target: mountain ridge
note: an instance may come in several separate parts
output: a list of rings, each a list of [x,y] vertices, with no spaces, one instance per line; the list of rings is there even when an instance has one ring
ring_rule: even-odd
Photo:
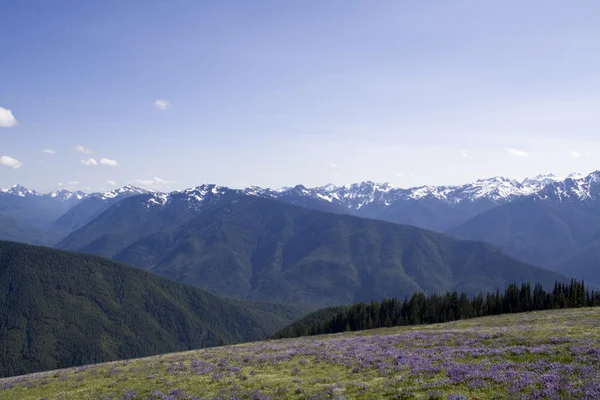
[[[567,279],[561,275],[511,259],[487,243],[458,240],[429,230],[377,220],[314,210],[253,196],[242,196],[233,202],[218,206],[171,228],[150,234],[124,247],[119,253],[107,254],[115,259],[176,280],[197,285],[218,294],[243,298],[320,307],[389,296],[403,297],[416,291],[439,292],[457,288],[472,293],[493,289],[513,280],[530,280],[552,282]]]

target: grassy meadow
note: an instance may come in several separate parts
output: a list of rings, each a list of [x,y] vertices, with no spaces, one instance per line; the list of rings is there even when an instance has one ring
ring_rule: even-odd
[[[0,398],[5,400],[44,399],[99,399],[378,399],[596,399],[600,398],[600,307],[545,311],[480,318],[435,325],[389,328],[358,332],[242,344],[39,373],[0,380]]]

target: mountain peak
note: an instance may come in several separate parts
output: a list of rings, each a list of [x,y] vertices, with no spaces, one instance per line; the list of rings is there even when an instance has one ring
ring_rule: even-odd
[[[54,191],[47,193],[47,196],[54,198],[57,198],[64,201],[68,200],[72,198],[77,198],[75,199],[80,200],[86,197],[87,195],[86,193],[79,191],[77,191],[73,192],[66,189],[60,189],[62,190]]]
[[[128,196],[139,194],[144,194],[153,192],[154,191],[145,189],[129,184],[119,188],[108,191],[100,193],[96,193],[95,196],[104,200],[113,199],[117,197]]]
[[[24,187],[18,184],[16,184],[7,189],[1,189],[0,192],[5,193],[21,197],[34,196],[40,196],[41,194],[34,190],[31,190]]]

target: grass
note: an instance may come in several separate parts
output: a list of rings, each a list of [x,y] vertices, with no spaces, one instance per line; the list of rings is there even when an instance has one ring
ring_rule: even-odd
[[[380,398],[403,399],[437,399],[600,398],[600,309],[585,308],[547,311],[489,317],[435,325],[380,329],[360,332],[251,343],[45,372],[0,380],[0,399],[46,399],[232,399],[367,399]]]

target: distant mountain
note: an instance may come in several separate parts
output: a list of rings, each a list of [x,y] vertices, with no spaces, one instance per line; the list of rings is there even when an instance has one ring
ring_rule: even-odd
[[[44,231],[31,225],[26,222],[0,215],[0,240],[13,241],[32,244],[52,246],[59,240],[59,237],[50,232]]]
[[[300,185],[292,188],[272,189],[263,189],[256,187],[246,188],[246,193],[262,197],[276,199],[288,203],[318,210],[345,213],[362,217],[373,218],[396,223],[407,224],[442,232],[458,225],[483,212],[498,206],[524,198],[542,190],[546,185],[566,179],[577,178],[579,174],[571,174],[566,177],[548,174],[520,181],[499,177],[478,180],[464,185],[454,186],[423,186],[406,189],[396,188],[387,183],[364,182],[343,186],[328,185],[314,188],[307,188]]]
[[[34,190],[28,189],[22,186],[17,184],[9,188],[0,189],[0,193],[3,193],[13,195],[20,197],[46,197],[55,198],[61,201],[80,200],[87,196],[84,192],[78,191],[73,192],[65,189],[57,191],[53,191],[48,193],[43,194],[38,192]]]
[[[386,297],[403,297],[419,290],[429,293],[453,290],[465,291],[472,294],[505,286],[512,281],[540,282],[550,285],[564,276],[514,260],[485,243],[459,241],[431,231],[369,219],[312,210],[252,196],[241,196],[232,202],[207,211],[179,225],[139,239],[114,257],[119,260],[179,281],[201,286],[214,293],[236,297],[305,305],[314,308]]]
[[[8,242],[0,242],[0,344],[0,377],[70,366],[137,357],[237,342],[261,339],[281,328],[300,315],[301,311],[297,307],[223,299],[197,288],[173,282],[161,277],[103,258]]]
[[[564,176],[546,174],[520,181],[499,177],[484,179],[458,186],[426,186],[403,189],[384,183],[365,182],[342,186],[328,185],[310,188],[301,185],[277,189],[262,188],[254,186],[239,190],[213,185],[205,185],[194,188],[167,193],[150,191],[130,185],[104,193],[84,194],[80,192],[55,192],[43,195],[19,186],[3,190],[7,196],[17,198],[19,211],[11,210],[3,212],[3,201],[0,197],[0,214],[19,220],[31,210],[33,216],[24,221],[43,230],[49,230],[63,238],[85,226],[121,200],[140,195],[149,195],[148,199],[140,199],[142,203],[152,198],[157,205],[165,199],[180,198],[186,201],[174,202],[183,206],[181,214],[196,215],[195,204],[202,204],[203,200],[185,194],[200,190],[205,187],[216,187],[231,193],[239,193],[271,199],[315,210],[353,215],[420,227],[441,232],[446,232],[489,210],[533,196],[543,197],[547,186],[568,186],[570,182],[579,182],[582,178],[577,173]],[[73,199],[76,204],[65,202],[62,206],[50,205],[50,212],[41,216],[36,204],[30,205],[33,198],[38,200],[49,198]],[[84,250],[105,254],[109,254],[98,250],[105,245],[100,244]],[[70,239],[60,246],[83,248],[80,243],[70,244]],[[100,235],[110,234],[105,228],[97,230]],[[177,213],[174,206],[169,206],[173,213]],[[86,235],[95,236],[89,229]],[[113,240],[109,235],[102,240]],[[27,200],[30,204],[24,205]]]
[[[70,233],[84,226],[108,208],[122,200],[137,195],[150,193],[152,192],[129,184],[124,187],[109,191],[100,193],[94,193],[87,195],[84,199],[61,216],[52,224],[52,230],[60,235],[64,237]]]
[[[130,196],[109,207],[98,215],[85,226],[73,232],[60,242],[56,247],[61,249],[85,252],[110,257],[115,255],[131,244],[151,234],[169,229],[189,220],[212,207],[227,203],[241,195],[240,191],[214,185],[204,185],[195,188],[169,193],[152,193]]]
[[[539,191],[520,200],[497,207],[481,214],[448,231],[451,235],[462,239],[483,240],[500,247],[509,254],[523,261],[554,269],[568,275],[600,283],[599,253],[600,247],[598,240],[600,233],[600,172],[595,172],[585,177],[576,179],[571,178],[546,185]]]
[[[489,209],[529,193],[528,189],[516,181],[500,178],[491,178],[460,186],[426,186],[407,189],[398,189],[389,184],[379,184],[372,182],[366,182],[343,186],[328,185],[310,189],[299,186],[275,190],[250,188],[246,190],[247,193],[319,210],[343,213],[369,218],[373,218],[396,223],[407,224],[438,231],[443,231]]]
[[[49,230],[52,223],[74,205],[78,203],[82,198],[80,193],[62,192],[55,192],[51,194],[43,195],[16,185],[9,189],[4,189],[0,190],[0,214],[18,221],[22,221],[39,229]]]
[[[387,183],[362,182],[343,186],[329,185],[311,188],[299,185],[277,189],[264,188],[253,186],[237,191],[250,195],[279,200],[290,204],[322,211],[349,214],[362,217],[379,219],[395,223],[408,224],[441,232],[446,231],[489,209],[529,196],[543,189],[548,184],[566,180],[580,178],[580,174],[560,175],[549,174],[537,176],[520,181],[499,177],[484,179],[462,185],[450,186],[424,186],[405,189],[397,188]],[[79,192],[75,192],[77,199],[85,199],[55,222],[52,226],[52,230],[64,236],[82,227],[111,206],[124,199],[135,195],[150,193],[158,193],[128,185],[106,193],[94,193],[89,195]],[[3,191],[28,196],[57,196],[57,192],[41,195],[34,191],[18,186]],[[170,192],[161,195],[171,196]],[[71,192],[66,192],[65,196],[69,196]],[[186,191],[175,191],[181,193]]]

